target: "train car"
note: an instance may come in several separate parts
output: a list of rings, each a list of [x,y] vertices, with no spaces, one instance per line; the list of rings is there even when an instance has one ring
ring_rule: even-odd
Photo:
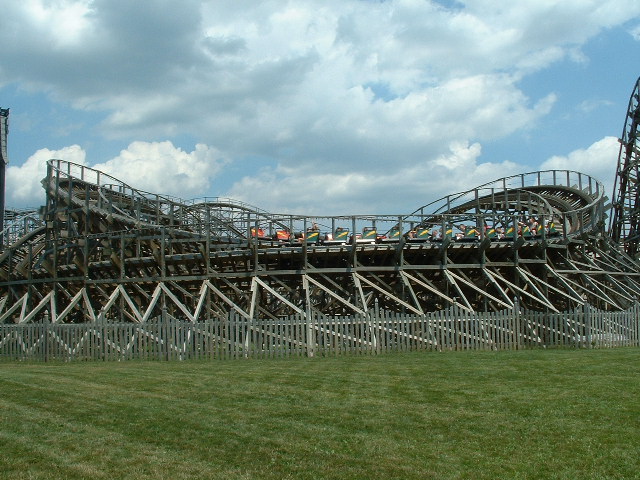
[[[346,244],[349,240],[349,236],[350,230],[346,228],[342,227],[337,227],[334,232],[325,234],[325,237],[322,244],[329,245],[341,245]]]

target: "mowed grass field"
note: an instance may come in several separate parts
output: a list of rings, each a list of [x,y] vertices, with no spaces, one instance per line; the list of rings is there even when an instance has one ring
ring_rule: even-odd
[[[172,363],[154,362],[43,364],[0,363],[0,479],[136,478],[295,479],[555,478],[578,479],[640,478],[640,348],[602,350],[540,350],[489,352],[413,352],[370,357],[352,357]]]

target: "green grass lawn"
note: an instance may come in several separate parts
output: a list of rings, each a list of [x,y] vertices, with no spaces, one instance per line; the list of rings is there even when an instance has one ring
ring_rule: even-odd
[[[404,353],[367,357],[166,363],[156,362],[46,364],[0,364],[0,478],[15,479],[60,478],[133,478],[300,479],[549,478],[640,478],[640,348],[602,350],[538,350],[491,352]]]

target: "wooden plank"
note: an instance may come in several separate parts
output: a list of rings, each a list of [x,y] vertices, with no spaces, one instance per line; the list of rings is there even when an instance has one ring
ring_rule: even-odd
[[[513,325],[508,315],[503,311],[491,312],[487,320],[494,332],[489,338],[489,342],[488,348],[492,350],[507,350],[515,348],[513,338]]]
[[[290,334],[290,356],[295,357],[299,357],[299,332],[300,314],[296,314],[291,317]],[[304,312],[305,317],[307,312]]]
[[[410,323],[411,321],[408,314],[405,313],[402,317],[403,323],[403,327],[402,331],[404,343],[404,347],[405,351],[409,351],[411,349],[410,334]]]
[[[637,347],[640,346],[640,304],[635,303],[631,310],[631,319],[632,323],[633,335],[632,345]]]
[[[383,334],[384,352],[389,352],[391,347],[390,342],[390,329],[388,313],[386,310],[382,310],[381,323],[383,330]]]
[[[633,322],[634,333],[634,337],[633,346],[636,347],[640,347],[640,305],[636,302],[632,310],[631,319]]]
[[[221,356],[224,360],[230,358],[231,349],[230,336],[230,324],[232,316],[231,311],[225,316],[221,318],[220,330],[221,346]]]

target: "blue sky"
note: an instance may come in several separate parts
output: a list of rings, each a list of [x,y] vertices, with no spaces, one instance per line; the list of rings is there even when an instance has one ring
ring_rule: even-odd
[[[40,183],[47,158],[55,157],[99,168],[143,190],[189,198],[225,195],[271,211],[316,214],[403,214],[446,194],[466,189],[506,175],[548,168],[567,168],[595,175],[611,191],[628,98],[640,72],[640,3],[635,0],[521,0],[517,2],[392,0],[377,3],[357,0],[238,2],[234,1],[152,0],[137,3],[127,0],[0,0],[0,107],[11,108],[6,203],[13,207],[38,206],[45,201]]]

